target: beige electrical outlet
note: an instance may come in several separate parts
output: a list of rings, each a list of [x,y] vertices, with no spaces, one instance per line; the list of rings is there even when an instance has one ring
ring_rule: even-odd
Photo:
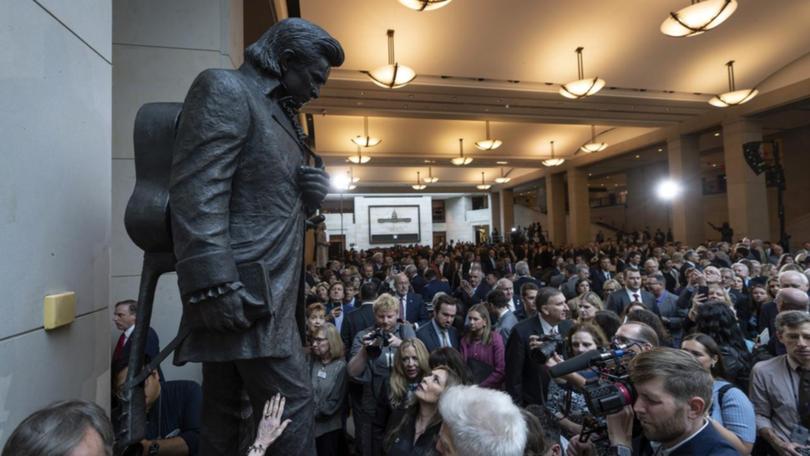
[[[49,295],[44,298],[44,329],[49,330],[69,324],[75,320],[76,302],[75,292],[65,292],[60,294]]]

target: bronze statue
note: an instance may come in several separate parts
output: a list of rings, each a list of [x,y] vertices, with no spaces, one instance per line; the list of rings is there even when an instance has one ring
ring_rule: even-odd
[[[329,178],[319,157],[312,152],[297,118],[300,106],[317,97],[333,66],[340,66],[345,58],[340,44],[323,29],[307,21],[293,17],[276,23],[245,51],[245,63],[237,70],[210,69],[201,73],[192,84],[176,122],[176,135],[167,179],[172,251],[161,254],[164,263],[173,258],[184,307],[173,363],[203,362],[203,410],[200,455],[240,455],[241,399],[243,391],[249,396],[255,423],[260,420],[265,402],[277,392],[286,397],[285,417],[293,421],[272,448],[272,454],[314,455],[313,416],[309,379],[296,318],[303,305],[304,234],[308,220],[328,193]],[[134,241],[142,232],[143,206],[156,203],[135,203],[138,184],[127,211],[127,228]],[[144,282],[156,282],[158,275],[172,267],[165,266],[149,277],[146,258],[140,300],[152,301]],[[136,353],[132,353],[130,372],[141,372]],[[133,373],[125,386],[137,389],[138,378]],[[150,319],[151,303],[141,318]],[[150,256],[150,250],[135,240]],[[136,119],[136,147],[139,133]],[[146,136],[154,131],[144,127]],[[135,338],[133,352],[139,348]]]

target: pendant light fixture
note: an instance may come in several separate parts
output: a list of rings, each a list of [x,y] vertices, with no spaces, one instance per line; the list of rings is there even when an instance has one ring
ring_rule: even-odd
[[[355,181],[354,178],[351,173],[351,168],[347,173],[347,185],[346,190],[350,191],[356,189]]]
[[[748,102],[758,94],[758,90],[756,88],[737,90],[736,91],[733,65],[734,61],[733,60],[726,63],[728,74],[728,79],[729,91],[715,96],[709,100],[709,104],[718,107],[725,107],[739,105]]]
[[[451,163],[456,166],[463,166],[472,163],[473,159],[472,157],[465,157],[463,150],[463,138],[459,138],[459,156],[451,159]]]
[[[437,177],[432,176],[432,168],[433,167],[429,166],[429,177],[424,178],[423,181],[426,183],[431,183],[429,184],[435,183],[440,179]]]
[[[592,136],[590,142],[585,144],[579,148],[583,153],[592,153],[601,151],[605,149],[609,144],[602,142],[596,142],[595,126],[592,124],[591,129]]]
[[[353,175],[353,168],[351,167],[349,167],[349,174],[350,178],[349,182],[351,183],[355,183],[359,182],[360,178]]]
[[[357,149],[357,153],[347,158],[351,163],[358,164],[363,164],[368,163],[371,159],[371,157],[367,155],[362,155],[362,151],[360,146],[358,144]]]
[[[438,9],[443,7],[449,4],[453,0],[398,0],[401,4],[409,8],[420,12],[425,11],[430,11]]]
[[[597,77],[589,78],[585,78],[584,74],[582,52],[584,47],[578,47],[575,51],[577,55],[578,69],[578,80],[570,82],[561,86],[559,92],[562,96],[573,99],[580,99],[594,94],[600,91],[605,85],[605,81]]]
[[[491,185],[485,183],[485,174],[482,170],[481,175],[481,184],[475,186],[479,190],[489,190],[491,187]]]
[[[502,184],[507,183],[512,179],[508,177],[508,173],[507,175],[504,174],[504,170],[502,166],[501,169],[501,173],[500,177],[495,178],[494,181],[499,184]]]
[[[561,165],[566,161],[562,158],[555,158],[554,153],[554,141],[550,141],[551,153],[551,157],[548,159],[542,161],[542,164],[548,167],[555,167]]]
[[[491,139],[490,132],[490,124],[488,120],[485,123],[485,127],[486,139],[478,141],[475,144],[476,147],[481,150],[488,151],[496,149],[502,145],[502,141],[495,139]]]
[[[395,61],[394,46],[394,29],[387,30],[388,42],[388,64],[373,70],[367,73],[373,82],[379,86],[392,89],[403,87],[411,82],[415,79],[416,75],[415,71],[411,68],[405,65],[401,65]]]
[[[722,23],[731,16],[737,7],[737,0],[692,0],[690,5],[676,12],[671,12],[667,18],[661,23],[660,30],[663,34],[675,37],[685,37],[696,36],[716,27]]]
[[[364,124],[364,134],[356,136],[350,140],[358,146],[365,147],[374,147],[383,141],[379,138],[374,137],[370,137],[368,131],[368,116],[363,116]]]
[[[421,172],[417,171],[417,177],[416,184],[411,186],[414,190],[420,191],[425,189],[427,185],[422,184],[421,181],[420,177],[420,173]]]

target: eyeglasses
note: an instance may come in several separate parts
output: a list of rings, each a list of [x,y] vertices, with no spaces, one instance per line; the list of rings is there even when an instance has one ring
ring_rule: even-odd
[[[638,339],[623,337],[625,336],[614,336],[611,342],[615,345],[623,345],[627,346],[636,344],[641,345],[648,343]]]

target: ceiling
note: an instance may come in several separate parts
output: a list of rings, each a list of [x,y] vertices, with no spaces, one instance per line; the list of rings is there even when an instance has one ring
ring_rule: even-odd
[[[356,152],[349,138],[363,133],[363,116],[369,116],[369,135],[383,138],[382,144],[363,152],[373,156],[371,163],[351,169],[361,179],[356,192],[410,192],[418,170],[427,174],[426,160],[434,161],[432,172],[441,179],[427,191],[442,192],[473,191],[484,170],[488,181],[500,174],[502,160],[511,177],[530,176],[541,168],[540,161],[549,156],[551,140],[555,141],[555,154],[569,158],[591,137],[590,125],[594,123],[600,140],[617,146],[661,128],[680,124],[716,109],[706,104],[710,94],[727,91],[726,61],[734,59],[737,88],[764,84],[774,73],[810,52],[809,1],[783,0],[776,2],[741,0],[735,13],[716,29],[692,38],[671,38],[657,30],[667,14],[690,4],[685,0],[557,0],[456,0],[440,10],[419,13],[405,8],[396,0],[300,0],[301,15],[325,28],[342,43],[347,55],[343,67],[335,68],[319,99],[306,106],[305,111],[313,115],[316,147],[333,173],[347,172],[345,157]],[[386,29],[395,29],[396,60],[417,70],[416,81],[402,89],[388,90],[372,84],[362,72],[387,63]],[[560,84],[577,78],[575,48],[582,45],[585,75],[602,77],[608,84],[599,94],[582,100],[567,100],[556,93]],[[491,137],[505,141],[496,151],[480,152],[472,144],[484,137],[484,120],[491,120]],[[462,170],[448,163],[458,152],[458,138],[464,138],[464,153],[476,159]],[[634,154],[599,171],[599,162],[588,165],[598,174],[616,173],[617,166],[634,166]],[[653,156],[660,145],[648,145]]]

